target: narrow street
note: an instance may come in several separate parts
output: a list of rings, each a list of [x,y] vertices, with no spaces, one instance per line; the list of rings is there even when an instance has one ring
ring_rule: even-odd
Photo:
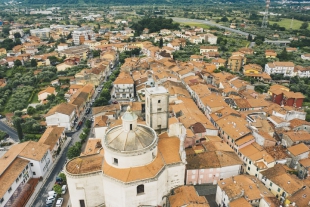
[[[19,142],[19,139],[16,131],[11,128],[5,124],[1,121],[0,122],[0,130],[1,130],[7,133],[15,142]]]

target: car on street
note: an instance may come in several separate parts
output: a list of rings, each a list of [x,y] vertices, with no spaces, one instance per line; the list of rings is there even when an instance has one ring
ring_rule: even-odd
[[[63,185],[62,188],[62,193],[60,194],[64,195],[66,193],[67,189],[67,185]]]
[[[61,207],[64,199],[62,198],[58,198],[56,202],[56,207]]]
[[[50,196],[46,199],[46,204],[49,204],[54,202],[55,198],[56,197]]]
[[[58,194],[54,191],[49,191],[48,194],[49,197],[54,197],[54,199],[57,195]]]
[[[114,104],[118,104],[118,102],[116,101],[111,102]]]
[[[89,114],[91,109],[89,108],[86,109],[86,114]]]

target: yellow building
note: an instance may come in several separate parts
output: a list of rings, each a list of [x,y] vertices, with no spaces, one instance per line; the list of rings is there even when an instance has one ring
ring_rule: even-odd
[[[5,48],[0,48],[0,56],[6,55],[7,53]]]
[[[276,58],[277,54],[275,51],[271,50],[266,50],[265,55],[266,58]]]
[[[249,65],[245,65],[243,69],[243,71],[244,75],[251,74],[258,74],[262,73],[263,68],[259,65],[255,64],[247,64]]]
[[[235,55],[231,56],[228,60],[228,62],[227,67],[231,70],[235,72],[239,72],[242,67],[246,62],[246,58],[244,56],[240,55]]]

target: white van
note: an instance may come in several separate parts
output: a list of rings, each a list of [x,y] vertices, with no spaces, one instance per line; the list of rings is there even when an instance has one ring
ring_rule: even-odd
[[[49,191],[48,193],[48,197],[54,197],[54,199],[57,195],[58,194],[54,191]]]

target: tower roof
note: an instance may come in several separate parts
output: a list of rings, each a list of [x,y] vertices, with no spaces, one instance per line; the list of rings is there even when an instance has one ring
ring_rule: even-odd
[[[133,112],[132,111],[130,105],[129,107],[128,105],[127,110],[122,117],[122,120],[125,121],[132,121],[137,120],[138,116]]]

